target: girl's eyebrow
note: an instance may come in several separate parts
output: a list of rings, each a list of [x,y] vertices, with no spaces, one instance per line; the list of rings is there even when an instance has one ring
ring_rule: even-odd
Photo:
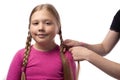
[[[42,19],[42,21],[53,21],[50,19]],[[37,19],[32,19],[34,20],[30,20],[33,21],[40,21]]]

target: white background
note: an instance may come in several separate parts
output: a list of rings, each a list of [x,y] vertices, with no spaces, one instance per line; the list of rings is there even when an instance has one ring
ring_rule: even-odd
[[[72,39],[89,43],[93,44],[95,43],[99,43],[103,40],[107,33],[111,24],[113,18],[115,14],[120,8],[120,0],[58,0],[60,1],[54,0],[1,0],[0,3],[0,80],[5,80],[9,66],[13,57],[17,51],[25,46],[26,39],[28,30],[28,22],[30,13],[33,8],[37,5],[41,3],[50,3],[54,5],[58,11],[60,15],[61,19],[63,36],[64,39]],[[117,80],[109,76],[88,62],[86,61],[84,61],[79,64],[81,64],[81,68],[79,76],[79,80]],[[118,62],[120,62],[120,41],[111,52],[110,54],[106,56],[106,58]],[[56,39],[59,40],[59,39],[60,38]]]

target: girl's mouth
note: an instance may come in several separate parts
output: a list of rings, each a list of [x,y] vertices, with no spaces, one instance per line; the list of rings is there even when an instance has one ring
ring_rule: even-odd
[[[47,34],[38,34],[36,35],[40,38],[43,38],[47,36]]]

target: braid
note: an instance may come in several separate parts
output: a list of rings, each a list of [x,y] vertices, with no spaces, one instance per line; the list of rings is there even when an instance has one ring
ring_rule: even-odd
[[[28,33],[28,37],[27,38],[25,50],[24,54],[23,63],[22,65],[25,67],[27,64],[27,60],[30,52],[31,40],[31,36],[29,32]]]
[[[62,43],[63,41],[61,29],[60,28],[59,34],[61,43],[60,46],[60,53],[62,61],[63,66],[64,80],[73,80],[73,75],[71,74],[71,70],[68,62],[66,58],[64,53],[66,49],[65,45],[64,47]]]
[[[60,47],[60,51],[63,65],[64,79],[65,80],[73,80],[73,75],[68,62],[67,61],[66,56],[65,58],[64,52],[66,51],[68,47],[62,44],[63,42],[62,33],[60,28],[59,34],[61,43]],[[78,60],[78,64],[77,71],[76,80],[78,80],[79,76],[80,64]]]
[[[25,75],[25,68],[27,64],[28,60],[28,57],[30,52],[31,40],[31,36],[29,31],[28,34],[28,35],[26,43],[24,55],[23,60],[22,67],[22,71],[21,80],[26,80]]]

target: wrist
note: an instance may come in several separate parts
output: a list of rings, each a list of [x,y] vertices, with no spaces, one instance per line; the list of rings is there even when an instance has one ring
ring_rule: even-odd
[[[86,56],[86,60],[90,62],[94,61],[96,58],[97,57],[95,52],[94,51],[90,51],[88,55]]]

